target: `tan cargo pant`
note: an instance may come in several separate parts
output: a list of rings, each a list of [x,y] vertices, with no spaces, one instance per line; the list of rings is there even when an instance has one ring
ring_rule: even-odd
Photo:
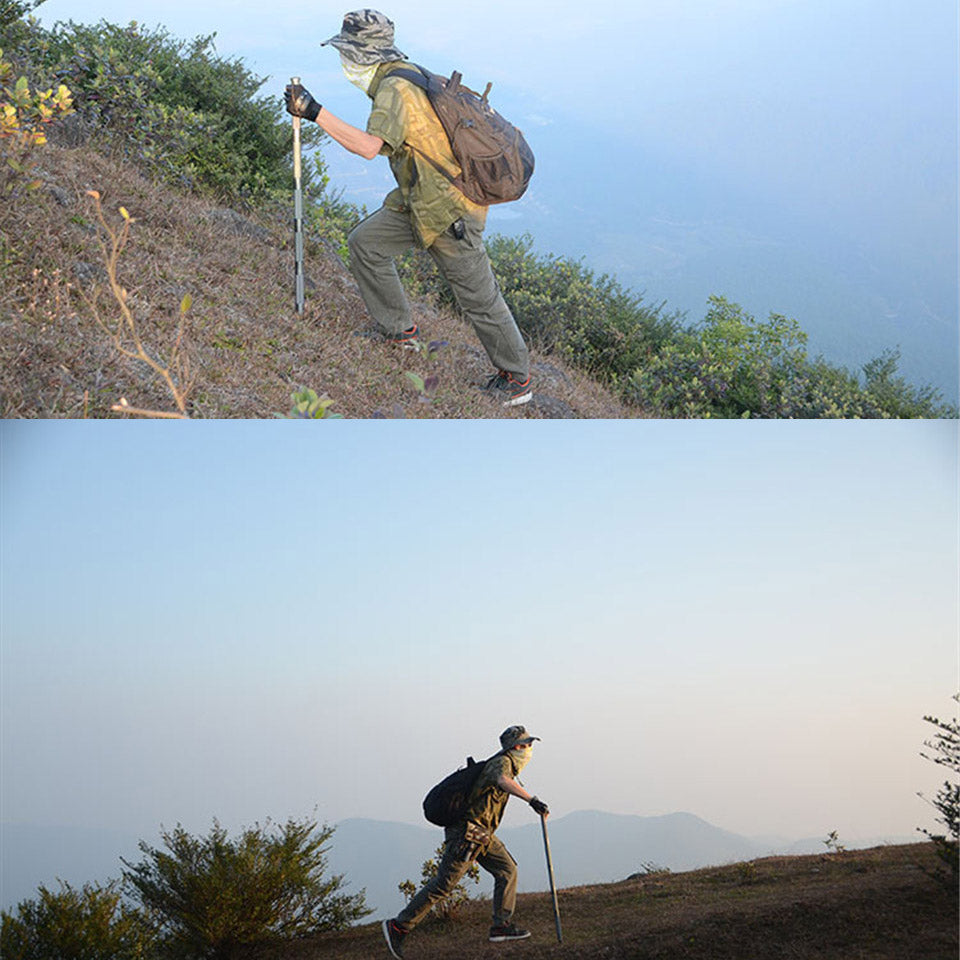
[[[466,873],[472,863],[471,859],[463,859],[462,847],[463,833],[462,828],[448,828],[445,832],[446,841],[443,854],[436,875],[426,883],[396,918],[397,925],[407,932],[413,929],[427,914],[433,906],[451,893]],[[516,862],[501,841],[494,836],[486,852],[477,858],[477,863],[494,877],[493,913],[492,926],[509,925],[515,909],[518,876]]]
[[[436,239],[428,251],[451,288],[465,319],[470,322],[495,368],[509,373],[522,382],[529,376],[529,360],[527,347],[496,282],[483,242],[483,229],[465,217],[465,236],[458,240],[451,229]],[[399,279],[394,259],[417,244],[409,216],[383,207],[358,224],[348,237],[352,271],[369,313],[387,335],[395,334],[412,327],[410,305]]]

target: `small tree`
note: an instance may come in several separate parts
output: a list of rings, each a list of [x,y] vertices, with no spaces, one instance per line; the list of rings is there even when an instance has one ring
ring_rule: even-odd
[[[479,869],[475,861],[468,869],[464,877],[444,900],[440,901],[431,908],[431,915],[442,920],[452,919],[469,898],[469,894],[465,885],[466,878],[472,880],[475,885],[479,882]],[[437,874],[444,850],[442,845],[436,849],[434,857],[427,860],[422,864],[421,877],[424,883],[434,878]],[[416,894],[419,889],[409,878],[398,884],[398,888],[406,898],[409,903]]]
[[[932,716],[924,716],[925,720],[938,728],[932,740],[925,740],[924,744],[932,753],[921,752],[921,756],[952,772],[953,777],[945,781],[938,791],[935,800],[929,801],[939,814],[938,821],[947,828],[945,834],[935,834],[923,828],[917,828],[936,844],[938,855],[950,870],[949,877],[944,874],[944,878],[954,890],[958,879],[958,843],[960,839],[960,722],[956,715],[946,722]],[[952,698],[960,704],[960,692]]]
[[[56,894],[41,885],[37,899],[20,902],[15,916],[5,911],[0,914],[0,955],[6,960],[92,960],[97,957],[115,960],[146,960],[155,956],[155,941],[144,917],[137,911],[121,903],[116,881],[104,886],[85,884],[80,891],[61,881],[61,890]]]
[[[145,859],[136,865],[125,862],[124,880],[152,918],[167,955],[188,958],[226,958],[240,945],[297,939],[321,931],[342,929],[371,912],[366,908],[364,890],[355,895],[343,894],[344,876],[323,877],[326,869],[325,846],[334,829],[291,819],[275,832],[259,825],[244,830],[236,841],[228,839],[227,832],[215,821],[208,837],[192,837],[179,824],[174,831],[160,833],[168,853],[140,842]]]

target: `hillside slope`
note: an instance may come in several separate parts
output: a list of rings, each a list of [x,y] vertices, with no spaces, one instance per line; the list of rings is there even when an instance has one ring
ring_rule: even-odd
[[[638,417],[590,379],[554,358],[533,356],[535,399],[528,406],[506,411],[476,388],[492,371],[470,327],[449,312],[418,303],[416,317],[427,339],[449,343],[431,358],[379,342],[350,275],[339,258],[319,243],[307,246],[307,310],[301,318],[293,310],[292,227],[284,215],[259,223],[196,196],[148,181],[129,164],[115,162],[87,147],[69,148],[50,144],[38,155],[40,188],[6,199],[0,211],[1,265],[4,297],[0,313],[0,386],[3,417],[109,417],[121,397],[134,407],[168,412],[176,410],[170,389],[140,360],[123,358],[95,317],[116,328],[121,310],[110,292],[98,239],[105,238],[89,190],[99,191],[107,224],[115,232],[122,228],[121,206],[134,218],[127,246],[120,255],[117,274],[147,353],[162,360],[178,342],[181,304],[189,296],[180,343],[188,364],[188,415],[196,417],[268,417],[291,410],[290,393],[307,387],[334,400],[331,410],[345,417],[482,418]],[[438,379],[427,403],[406,373]]]
[[[483,960],[501,958],[595,960],[957,960],[957,899],[927,874],[937,864],[933,844],[926,843],[836,854],[787,858],[778,857],[681,874],[649,875],[613,884],[560,890],[559,897],[564,943],[557,944],[550,894],[520,895],[516,921],[532,931],[532,939],[513,944],[488,944],[489,904],[473,902],[448,926],[426,923],[405,942],[406,960]],[[343,933],[322,935],[276,951],[251,951],[248,960],[355,960],[388,956],[378,924],[367,924]]]

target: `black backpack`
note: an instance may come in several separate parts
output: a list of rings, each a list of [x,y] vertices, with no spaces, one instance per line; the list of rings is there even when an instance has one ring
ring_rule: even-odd
[[[424,815],[430,823],[443,827],[453,826],[460,821],[465,813],[469,797],[487,761],[476,762],[472,757],[467,757],[467,766],[459,769],[446,777],[432,788],[425,797],[423,803]]]
[[[521,131],[493,110],[487,99],[492,84],[488,83],[482,96],[461,84],[461,73],[454,71],[449,80],[415,65],[417,70],[401,68],[390,71],[389,76],[398,76],[408,80],[425,91],[446,133],[454,156],[461,168],[461,176],[454,177],[433,158],[418,150],[423,157],[469,199],[482,206],[518,200],[526,190],[534,170],[534,156]]]

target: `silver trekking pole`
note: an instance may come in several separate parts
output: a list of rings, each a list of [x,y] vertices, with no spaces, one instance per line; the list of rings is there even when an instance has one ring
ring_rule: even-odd
[[[294,217],[295,239],[295,305],[297,314],[302,314],[304,310],[304,281],[303,260],[304,256],[303,237],[303,209],[301,143],[301,120],[300,116],[293,116],[294,184]],[[300,77],[293,77],[290,82],[294,85],[300,85]]]
[[[546,817],[541,813],[541,823],[545,850],[548,873],[551,891],[558,943],[562,943],[562,933],[558,902],[548,837],[546,823]]]

